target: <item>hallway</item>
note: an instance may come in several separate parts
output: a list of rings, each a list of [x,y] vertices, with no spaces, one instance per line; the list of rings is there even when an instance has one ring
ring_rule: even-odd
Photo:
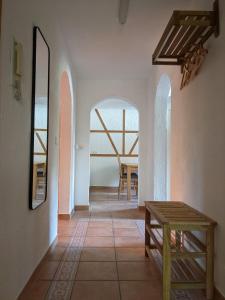
[[[58,238],[35,272],[27,286],[18,300],[69,300],[106,300],[138,300],[158,300],[162,299],[160,274],[153,260],[144,257],[144,211],[135,207],[137,202],[124,200],[117,202],[113,193],[92,193],[90,212],[86,211],[77,211],[71,220],[59,220]],[[173,295],[173,299],[204,299],[199,293],[191,296],[181,291]],[[102,198],[105,194],[105,200]]]

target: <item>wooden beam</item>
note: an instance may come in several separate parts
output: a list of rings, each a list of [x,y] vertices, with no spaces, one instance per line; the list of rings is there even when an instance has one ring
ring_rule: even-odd
[[[98,110],[99,109],[95,109],[95,111],[103,127],[106,132],[108,138],[117,156],[118,155],[119,155],[118,151],[112,139],[110,134],[109,133],[105,124]]]
[[[123,135],[122,139],[123,137],[122,142],[122,153],[125,154],[125,128],[126,116],[126,112],[124,108],[123,113]]]
[[[34,152],[33,155],[35,155],[46,156],[46,153],[42,152]]]
[[[36,135],[40,144],[41,144],[41,146],[44,151],[45,154],[47,151],[47,150],[38,132],[36,132]]]
[[[42,131],[47,132],[47,129],[41,128],[35,128],[34,131]]]
[[[129,152],[129,155],[131,155],[138,142],[139,137],[137,137]]]
[[[122,157],[138,157],[138,154],[117,154],[119,155],[115,154],[99,154],[93,153],[89,155],[92,157],[119,157],[117,156]]]
[[[120,134],[124,133],[126,134],[129,133],[139,133],[139,131],[133,130],[107,130],[108,133],[122,133]],[[91,133],[106,133],[106,130],[90,130]]]

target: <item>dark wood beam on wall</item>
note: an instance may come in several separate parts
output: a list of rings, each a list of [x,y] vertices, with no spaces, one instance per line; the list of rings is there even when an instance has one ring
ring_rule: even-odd
[[[137,133],[140,131],[132,130],[107,130],[108,133],[122,133],[120,134],[124,133],[126,134],[129,133]],[[90,130],[91,133],[106,133],[106,130]]]
[[[131,148],[129,152],[129,155],[131,155],[138,142],[139,137],[137,137]]]
[[[92,157],[119,157],[117,156],[122,157],[138,157],[138,154],[117,154],[119,155],[115,154],[98,154],[94,153],[89,155]]]
[[[118,155],[119,155],[118,151],[111,137],[110,133],[109,133],[105,124],[101,116],[99,111],[97,110],[99,109],[95,109],[97,115],[99,119],[99,120],[101,123],[104,129],[111,144],[113,149],[114,149],[114,150],[117,156]]]

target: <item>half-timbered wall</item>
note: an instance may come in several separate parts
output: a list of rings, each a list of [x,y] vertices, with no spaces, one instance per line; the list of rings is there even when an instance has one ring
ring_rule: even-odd
[[[90,186],[118,186],[118,164],[117,155],[119,155],[122,162],[138,162],[138,142],[139,120],[138,111],[132,106],[128,108],[94,108],[91,113],[90,138],[91,173]]]

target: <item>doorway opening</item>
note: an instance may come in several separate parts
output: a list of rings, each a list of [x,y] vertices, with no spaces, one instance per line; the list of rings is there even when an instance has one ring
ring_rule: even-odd
[[[103,210],[105,204],[108,208],[109,201],[113,206],[114,202],[117,208],[119,204],[123,208],[137,207],[138,203],[138,157],[139,151],[138,147],[139,133],[139,114],[137,109],[126,101],[119,99],[113,99],[109,98],[101,102],[92,109],[90,115],[90,205]]]
[[[154,123],[154,200],[170,200],[170,146],[171,124],[171,83],[169,77],[166,75],[162,75],[159,81],[157,88],[155,100]]]
[[[69,218],[71,213],[71,203],[70,199],[71,181],[71,160],[72,138],[72,100],[69,80],[67,72],[63,72],[61,80],[60,91],[60,113],[59,146],[59,168],[58,191],[58,213],[59,217],[64,218]]]

